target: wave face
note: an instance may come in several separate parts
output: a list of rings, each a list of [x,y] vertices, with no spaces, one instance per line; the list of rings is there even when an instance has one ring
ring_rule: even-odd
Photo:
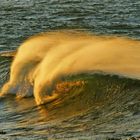
[[[9,81],[4,85],[1,91],[1,97],[9,93],[17,94],[19,98],[22,97],[29,96],[33,94],[38,105],[48,102],[57,98],[60,95],[54,90],[57,84],[62,82],[64,78],[70,75],[76,75],[82,73],[92,73],[96,71],[100,71],[108,73],[117,74],[129,77],[134,78],[140,79],[140,42],[135,40],[131,40],[126,38],[97,36],[86,33],[84,33],[73,31],[55,31],[57,32],[52,32],[40,34],[36,36],[32,37],[23,43],[19,48],[17,53],[11,66],[10,77]],[[78,83],[84,85],[84,81]]]

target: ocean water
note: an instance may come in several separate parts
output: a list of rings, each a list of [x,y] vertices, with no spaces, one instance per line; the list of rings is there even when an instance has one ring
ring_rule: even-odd
[[[119,45],[120,49],[116,51],[121,55],[120,60],[127,58],[130,63],[132,63],[130,73],[127,69],[121,69],[120,65],[115,69],[111,64],[109,71],[106,71],[105,67],[98,67],[91,72],[79,71],[82,69],[93,70],[90,64],[85,65],[83,60],[86,60],[91,62],[89,53],[84,56],[84,52],[95,52],[90,48],[91,44],[90,41],[92,37],[88,37],[84,34],[85,37],[77,43],[75,37],[69,37],[72,38],[57,36],[53,41],[55,44],[54,50],[51,54],[55,53],[60,55],[55,55],[51,64],[47,61],[43,61],[41,56],[41,62],[50,68],[49,74],[45,75],[46,79],[50,76],[54,82],[50,87],[47,84],[47,90],[55,91],[59,96],[53,100],[48,101],[46,104],[41,105],[37,105],[35,100],[29,87],[24,83],[19,85],[23,87],[12,94],[12,92],[5,97],[0,99],[0,140],[35,140],[58,139],[89,139],[93,140],[116,139],[125,139],[135,137],[140,137],[140,80],[139,76],[140,56],[139,57],[140,47],[139,43],[140,35],[140,1],[136,0],[122,0],[118,1],[106,0],[101,1],[99,0],[65,0],[61,1],[55,0],[23,0],[1,0],[0,5],[0,88],[12,77],[12,73],[15,73],[16,77],[17,83],[13,82],[10,86],[13,87],[17,87],[21,79],[24,80],[26,76],[23,75],[24,78],[18,78],[23,74],[22,70],[29,67],[18,67],[24,61],[17,63],[19,59],[16,58],[10,73],[10,67],[14,58],[15,54],[12,54],[27,38],[37,33],[55,31],[53,30],[67,29],[79,31],[82,37],[81,32],[89,32],[97,35],[98,37],[103,36],[109,36],[110,40],[114,36],[128,37],[130,41],[128,44],[129,48],[123,44],[127,41],[122,41]],[[62,45],[61,50],[64,50],[65,46],[69,47],[69,51],[72,45],[79,46],[79,51],[83,46],[87,46],[91,49],[84,50],[79,54],[74,49],[70,52],[68,54],[77,54],[68,59],[67,52],[58,52],[59,48],[56,47],[59,40]],[[62,62],[64,57],[66,60],[64,64],[71,64],[71,74],[68,70],[66,74],[62,72],[63,67],[58,71],[54,69],[56,65],[61,66],[63,63],[55,61],[60,57]],[[75,62],[77,62],[76,55],[83,55],[83,59],[79,60],[76,66],[76,73],[73,74],[72,67],[75,67],[71,61],[73,57]],[[29,50],[23,47],[23,50],[18,52],[23,52],[25,59],[36,51],[32,49]],[[53,69],[56,73],[55,76],[62,74],[64,74],[60,80],[56,81],[51,76],[54,76]],[[112,62],[117,62],[120,57],[114,58],[112,53],[112,55],[105,60],[109,60],[111,57]],[[38,64],[40,57],[33,56],[34,60],[32,64]],[[102,53],[95,57],[102,58]],[[22,74],[17,74],[18,69]],[[65,45],[65,39],[69,41]],[[27,90],[30,94],[25,95]],[[125,65],[126,60],[121,63]],[[65,34],[70,34],[67,30]],[[35,81],[34,76],[31,80]],[[101,39],[100,46],[103,42]],[[41,73],[37,72],[37,76]],[[132,59],[129,60],[130,55]],[[17,66],[15,69],[14,64]],[[117,43],[115,42],[111,46]]]

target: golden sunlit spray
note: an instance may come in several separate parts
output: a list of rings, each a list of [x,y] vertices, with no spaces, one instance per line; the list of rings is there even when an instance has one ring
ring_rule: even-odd
[[[51,95],[51,88],[54,83],[54,81],[58,81],[63,76],[85,72],[100,71],[109,73],[118,74],[129,77],[134,78],[140,79],[140,41],[133,40],[125,38],[119,37],[105,37],[92,35],[90,34],[71,31],[59,31],[53,32],[45,33],[32,37],[23,43],[19,48],[16,55],[11,67],[10,79],[3,87],[1,91],[1,97],[9,93],[16,93],[17,91],[33,93],[37,104],[42,104],[57,97],[57,94]]]

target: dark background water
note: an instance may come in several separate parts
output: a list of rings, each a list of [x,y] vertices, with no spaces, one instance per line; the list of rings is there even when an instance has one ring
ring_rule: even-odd
[[[24,41],[28,37],[36,33],[43,32],[56,29],[85,29],[92,32],[99,34],[111,34],[134,37],[139,39],[140,27],[140,1],[138,0],[79,0],[22,0],[1,0],[0,3],[0,50],[12,50],[18,47],[20,43]]]

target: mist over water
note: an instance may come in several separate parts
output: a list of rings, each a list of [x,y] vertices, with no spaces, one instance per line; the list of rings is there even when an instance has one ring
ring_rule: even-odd
[[[85,0],[62,0],[64,1],[52,0],[48,1],[44,0],[26,0],[22,1],[18,0],[1,0],[0,5],[0,90],[5,98],[0,98],[0,139],[14,140],[18,139],[22,140],[71,139],[89,139],[96,140],[123,139],[125,140],[131,137],[135,137],[139,138],[140,134],[140,67],[139,61],[140,59],[140,35],[140,2],[137,0],[112,0]],[[32,36],[37,33],[41,33],[34,36]]]

